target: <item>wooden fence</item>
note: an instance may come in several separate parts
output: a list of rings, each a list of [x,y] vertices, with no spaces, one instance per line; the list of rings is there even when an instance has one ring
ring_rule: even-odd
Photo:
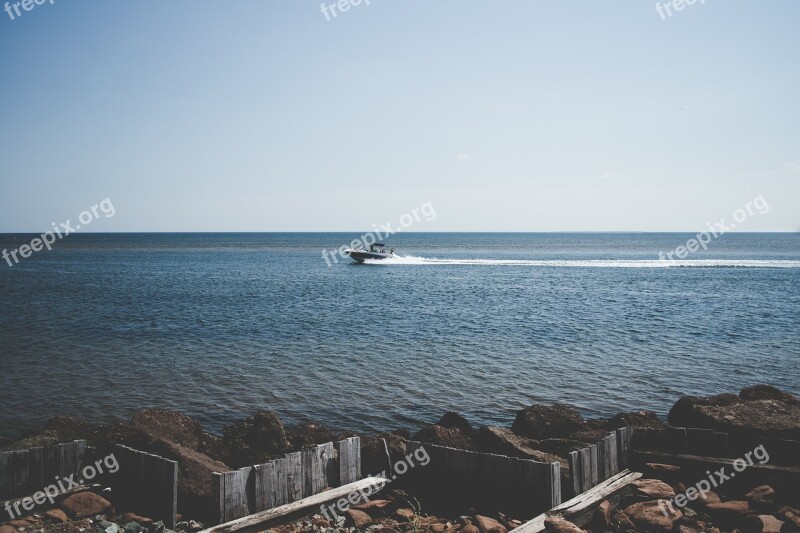
[[[634,428],[626,428],[618,429],[595,444],[583,449],[571,452],[569,458],[571,485],[571,496],[576,496],[588,490],[610,478],[627,468],[634,432]]]
[[[407,454],[415,454],[420,448],[430,456],[429,463],[422,467],[424,483],[436,491],[436,485],[445,482],[472,492],[472,488],[482,492],[483,502],[487,496],[500,500],[507,501],[512,498],[519,501],[512,502],[532,513],[551,508],[561,503],[561,479],[560,464],[556,462],[552,463],[540,462],[532,460],[451,448],[413,441],[408,441],[407,446]],[[415,466],[415,473],[419,467]]]
[[[730,457],[730,451],[729,438],[727,433],[717,432],[712,429],[706,429],[670,427],[664,429],[646,428],[633,428],[633,447],[639,451],[658,451],[679,454],[686,454],[710,457]]]
[[[145,453],[123,445],[114,445],[114,454],[120,469],[109,478],[115,498],[125,509],[150,518],[163,521],[166,527],[174,529],[176,525],[178,481],[178,462],[151,454]]]
[[[29,496],[56,482],[57,477],[63,478],[80,472],[84,465],[86,453],[86,442],[82,440],[72,442],[14,451],[0,452],[0,501]]]
[[[360,438],[352,437],[335,443],[331,442],[288,454],[284,457],[264,464],[247,467],[231,472],[215,473],[212,480],[212,500],[217,523],[226,522],[315,495],[330,487],[338,487],[361,479],[361,455]]]

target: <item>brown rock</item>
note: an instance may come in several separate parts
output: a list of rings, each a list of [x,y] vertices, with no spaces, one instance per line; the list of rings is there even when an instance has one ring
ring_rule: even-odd
[[[299,424],[285,428],[286,436],[290,443],[292,449],[301,449],[308,446],[330,442],[337,440],[337,438],[332,431],[325,426],[319,423],[311,421],[306,421]]]
[[[464,433],[462,430],[456,427],[446,427],[438,425],[430,425],[423,428],[414,435],[412,439],[420,442],[466,450],[474,450],[475,448],[469,435]]]
[[[127,512],[120,516],[119,522],[123,524],[133,522],[145,527],[149,526],[153,524],[153,520],[149,518],[141,516],[131,512]]]
[[[312,519],[312,525],[317,527],[324,528],[328,528],[332,527],[332,526],[329,520],[324,518],[320,516],[314,516]]]
[[[480,531],[478,527],[474,525],[466,525],[459,529],[460,533],[480,533]]]
[[[716,503],[721,503],[721,499],[717,492],[709,491],[704,493],[699,493],[697,500],[705,505]]]
[[[366,513],[362,511],[354,509],[349,509],[346,513],[349,523],[354,527],[361,529],[365,528],[373,523],[372,518]]]
[[[44,515],[46,518],[56,522],[63,523],[69,521],[68,517],[64,511],[60,509],[51,509],[46,511]]]
[[[750,511],[750,507],[748,501],[737,501],[733,501],[714,503],[710,503],[706,505],[706,509],[711,516],[717,520],[730,523],[730,521],[734,520]]]
[[[602,425],[602,429],[613,430],[625,427],[637,427],[661,429],[667,426],[653,411],[642,410],[642,411],[620,413],[609,419]]]
[[[468,436],[473,434],[474,430],[467,420],[462,416],[452,411],[448,411],[442,416],[437,425],[448,428],[455,428],[461,430],[461,432]]]
[[[539,439],[566,437],[571,434],[586,428],[587,424],[580,413],[571,406],[561,404],[547,405],[535,404],[519,411],[512,425],[512,431],[520,436]]]
[[[489,426],[480,428],[475,434],[473,439],[479,451],[485,453],[492,453],[506,455],[513,457],[528,458],[543,462],[561,462],[564,469],[566,461],[560,457],[540,451],[536,447],[539,442],[520,436],[508,429]]]
[[[680,475],[681,469],[679,466],[656,463],[646,463],[647,473],[659,479],[666,480],[677,480]]]
[[[434,523],[429,526],[432,533],[443,533],[446,529],[446,524],[440,523]]]
[[[593,529],[604,531],[608,529],[611,522],[611,503],[607,500],[603,500],[596,509],[592,521]]]
[[[239,423],[225,427],[223,431],[223,445],[228,463],[235,467],[264,463],[277,456],[287,453],[290,447],[283,425],[275,412],[269,411],[262,411]]]
[[[632,483],[640,493],[651,498],[668,500],[676,496],[675,492],[671,486],[664,482],[656,479],[638,479]]]
[[[794,524],[792,530],[796,531],[800,531],[800,514],[796,513],[791,510],[784,510],[783,515],[787,519],[787,523]]]
[[[768,399],[781,401],[788,404],[800,405],[800,400],[792,394],[784,392],[772,386],[765,384],[761,384],[741,389],[739,396],[740,398],[747,401]]]
[[[505,527],[496,520],[482,515],[475,515],[475,519],[478,527],[482,533],[506,533],[507,531]]]
[[[376,510],[380,510],[386,508],[393,503],[389,500],[373,500],[351,507],[354,509],[363,511]]]
[[[749,502],[758,506],[772,505],[774,501],[775,492],[771,486],[767,485],[762,485],[757,487],[756,487],[746,494],[745,497]]]
[[[131,425],[156,440],[165,440],[205,454],[218,460],[222,454],[222,443],[220,437],[213,436],[203,431],[202,425],[196,420],[180,412],[161,409],[145,409],[136,413],[131,420]]]
[[[414,519],[415,515],[414,511],[409,508],[400,508],[395,511],[394,516],[396,518],[400,521],[411,521]]]
[[[750,515],[745,517],[744,516],[742,530],[746,533],[781,533],[784,522],[771,515]]]
[[[100,514],[106,514],[114,511],[110,502],[104,498],[92,492],[81,492],[69,496],[61,502],[60,507],[73,519],[85,518]]]
[[[559,517],[548,517],[544,523],[546,531],[554,533],[583,533],[583,530],[571,522]]]
[[[18,519],[14,520],[8,521],[8,525],[18,529],[27,528],[33,525],[33,522],[26,519]]]
[[[392,465],[403,459],[407,452],[406,438],[394,433],[383,433],[375,436],[362,436],[361,441],[362,472],[376,474],[390,469],[389,460],[386,455],[387,449],[390,457]]]
[[[0,525],[0,533],[17,533],[17,529],[13,527],[8,525]]]
[[[681,512],[667,505],[660,505],[658,501],[647,501],[631,505],[624,509],[625,514],[629,516],[638,529],[646,531],[668,531],[672,530],[676,522],[684,516]]]

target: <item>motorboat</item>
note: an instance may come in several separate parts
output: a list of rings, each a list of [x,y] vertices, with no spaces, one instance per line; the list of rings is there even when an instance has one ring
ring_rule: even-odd
[[[376,243],[369,245],[369,250],[350,248],[344,251],[344,254],[349,255],[355,262],[362,263],[366,260],[381,260],[394,257],[394,250],[390,248],[387,252],[387,246],[383,243]]]

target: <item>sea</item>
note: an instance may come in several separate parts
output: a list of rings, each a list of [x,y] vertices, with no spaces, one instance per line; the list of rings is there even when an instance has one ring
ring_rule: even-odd
[[[763,382],[800,395],[800,233],[727,233],[678,261],[660,260],[659,256],[687,243],[694,235],[676,233],[399,233],[387,239],[397,257],[361,266],[330,252],[361,236],[354,233],[210,233],[72,234],[12,266],[0,262],[0,436],[13,437],[61,413],[96,422],[125,421],[143,407],[173,408],[197,418],[213,433],[260,410],[275,410],[286,425],[312,419],[336,430],[375,432],[404,428],[414,430],[453,409],[475,425],[510,425],[517,410],[533,403],[565,402],[589,417],[609,416],[622,411],[649,409],[664,418],[679,396],[720,394]],[[15,249],[35,235],[2,234],[0,249]]]

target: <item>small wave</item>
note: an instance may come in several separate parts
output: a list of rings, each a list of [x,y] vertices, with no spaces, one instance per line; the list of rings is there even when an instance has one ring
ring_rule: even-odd
[[[366,260],[364,264],[383,265],[387,266],[396,265],[454,265],[497,266],[560,267],[609,268],[740,268],[800,268],[800,260],[756,260],[705,259],[687,260],[541,260],[501,259],[443,259],[395,255],[395,257],[381,260]]]

